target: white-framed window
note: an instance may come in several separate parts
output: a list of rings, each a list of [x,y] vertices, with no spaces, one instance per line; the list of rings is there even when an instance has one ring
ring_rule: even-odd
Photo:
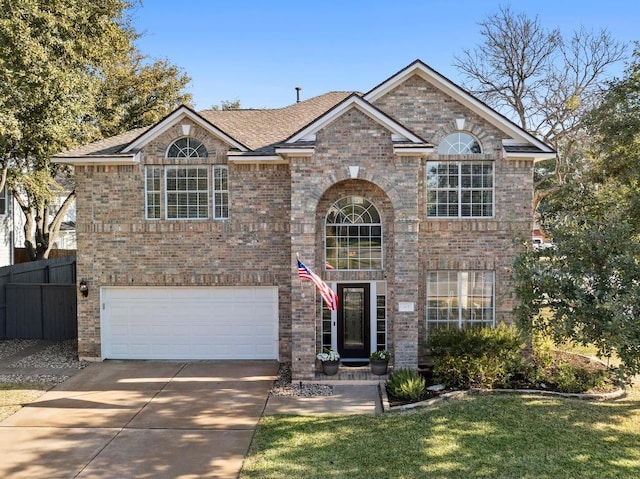
[[[166,215],[167,219],[207,219],[209,216],[209,170],[207,166],[167,166],[165,169],[165,193]]]
[[[427,272],[426,277],[427,300],[426,309],[427,330],[438,328],[453,328],[491,326],[495,324],[495,273],[491,271],[460,271],[441,270]]]
[[[357,196],[350,196],[338,200],[330,207],[325,219],[325,248],[326,264],[328,269],[347,270],[381,270],[383,266],[382,248],[383,244],[381,217],[375,205],[365,198]]]
[[[494,209],[494,163],[490,161],[426,161],[427,208],[427,217],[492,217]]]
[[[0,215],[6,215],[8,212],[8,193],[6,184],[2,190],[0,190]]]
[[[482,153],[481,145],[477,139],[470,134],[465,132],[459,131],[460,132],[455,132],[448,135],[439,143],[438,150],[438,155],[474,154]]]
[[[166,158],[203,158],[209,156],[206,148],[202,142],[192,137],[183,137],[174,141],[168,148],[166,154]]]
[[[228,167],[223,165],[213,165],[213,215],[214,219],[227,219],[229,216],[229,200],[228,177]]]
[[[147,219],[161,219],[161,194],[162,172],[162,168],[158,166],[145,166],[145,199],[146,197],[145,213]]]

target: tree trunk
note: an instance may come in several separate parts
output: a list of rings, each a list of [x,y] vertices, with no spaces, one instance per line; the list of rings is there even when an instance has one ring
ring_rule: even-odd
[[[25,217],[25,224],[23,229],[25,237],[24,245],[30,260],[34,261],[48,258],[52,247],[58,236],[63,219],[76,197],[75,190],[68,195],[50,223],[47,215],[48,204],[40,205],[32,205],[31,202],[26,202],[14,193],[14,197],[18,203]]]

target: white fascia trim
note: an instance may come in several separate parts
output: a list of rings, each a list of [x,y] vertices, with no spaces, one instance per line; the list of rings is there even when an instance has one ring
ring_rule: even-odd
[[[543,161],[544,160],[557,158],[555,153],[510,153],[503,150],[504,158],[507,160],[519,160],[523,159],[532,160],[535,162]]]
[[[286,159],[278,155],[246,155],[246,156],[236,153],[229,153],[227,156],[227,161],[232,163],[241,164],[287,164],[288,162]]]
[[[424,79],[480,116],[490,122],[497,128],[516,139],[515,141],[531,143],[545,152],[550,152],[550,148],[532,135],[517,127],[495,111],[485,105],[462,89],[422,63],[416,63],[414,68],[400,72],[362,97],[367,101],[372,103],[399,85],[416,72]]]
[[[434,149],[433,147],[409,147],[397,145],[394,145],[394,154],[401,156],[425,156],[429,154],[433,153]]]
[[[292,156],[312,156],[315,151],[315,147],[302,148],[298,148],[293,147],[289,148],[276,148],[275,152],[279,155]]]
[[[51,162],[58,164],[83,165],[127,165],[138,164],[140,161],[140,152],[134,153],[136,154],[125,156],[104,156],[70,157],[51,157]]]
[[[201,117],[185,107],[180,107],[159,123],[152,127],[121,151],[126,152],[139,149],[154,139],[162,134],[177,123],[181,121],[186,117],[204,129],[210,132],[232,147],[244,151],[249,151],[246,147],[205,120]]]
[[[287,144],[294,143],[301,140],[311,140],[315,139],[315,133],[350,109],[354,107],[373,119],[396,135],[396,138],[402,138],[417,143],[424,143],[424,140],[420,138],[399,124],[384,115],[361,98],[357,96],[353,96],[302,130],[287,140]]]

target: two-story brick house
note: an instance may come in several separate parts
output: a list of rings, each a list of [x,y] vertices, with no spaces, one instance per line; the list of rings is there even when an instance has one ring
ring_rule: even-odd
[[[424,355],[428,328],[511,322],[513,305],[511,265],[522,244],[531,234],[532,172],[534,161],[554,156],[553,150],[418,60],[366,93],[333,92],[275,110],[195,111],[182,106],[156,125],[97,142],[57,156],[54,161],[75,164],[77,201],[78,279],[87,282],[89,292],[78,297],[79,355],[84,358],[273,359],[292,363],[295,379],[313,378],[317,364],[314,356],[325,347],[332,347],[342,353],[343,362],[366,360],[373,349],[390,349],[395,366],[415,367]],[[339,308],[331,312],[310,283],[297,277],[296,254],[339,295]]]

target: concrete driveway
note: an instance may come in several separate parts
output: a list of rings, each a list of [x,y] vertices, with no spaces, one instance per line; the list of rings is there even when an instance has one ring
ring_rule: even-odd
[[[255,427],[265,408],[269,392],[278,370],[276,361],[205,361],[199,362],[108,361],[92,364],[4,421],[0,423],[0,478],[172,478],[236,478],[250,444]]]

